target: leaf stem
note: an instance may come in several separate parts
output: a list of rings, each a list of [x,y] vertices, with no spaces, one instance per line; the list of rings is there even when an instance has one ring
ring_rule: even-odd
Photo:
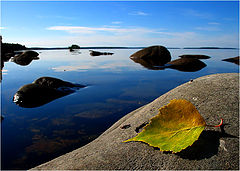
[[[223,125],[223,119],[221,119],[221,121],[219,125],[207,125],[205,126],[212,127],[221,127],[219,126]]]

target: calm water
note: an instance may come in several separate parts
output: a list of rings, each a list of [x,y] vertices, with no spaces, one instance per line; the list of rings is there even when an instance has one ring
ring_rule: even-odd
[[[78,52],[72,53],[66,50],[57,50],[39,51],[40,60],[36,60],[27,66],[20,66],[13,62],[6,62],[3,71],[2,79],[1,110],[4,119],[1,123],[2,140],[1,139],[2,169],[28,169],[74,149],[78,148],[93,140],[119,119],[128,113],[137,108],[150,102],[161,95],[181,84],[198,77],[210,74],[223,73],[238,72],[238,65],[220,60],[231,57],[238,56],[238,50],[226,49],[214,49],[210,50],[196,49],[169,49],[174,60],[180,55],[187,54],[202,54],[210,56],[212,58],[202,60],[207,66],[200,70],[195,72],[182,72],[174,69],[156,70],[150,70],[137,63],[128,58],[133,53],[139,49],[126,49],[112,50],[105,49],[100,51],[114,52],[114,55],[93,57],[89,55],[89,51],[85,49]],[[34,108],[25,108],[17,106],[12,100],[13,96],[21,86],[31,83],[38,78],[44,76],[55,77],[69,82],[87,85],[87,87],[80,89],[74,93],[55,100],[42,106]]]

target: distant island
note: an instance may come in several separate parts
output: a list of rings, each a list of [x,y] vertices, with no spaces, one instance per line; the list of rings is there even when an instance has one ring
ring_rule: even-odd
[[[223,47],[185,47],[182,49],[237,49],[239,48],[235,48]]]
[[[97,47],[81,47],[78,49],[142,49],[147,47],[99,47],[95,46]],[[219,47],[185,47],[181,48],[175,47],[167,47],[167,49],[238,49],[240,48]],[[30,47],[32,48],[28,48],[26,49],[33,50],[56,50],[69,49],[69,47],[54,47],[50,48],[36,47]]]

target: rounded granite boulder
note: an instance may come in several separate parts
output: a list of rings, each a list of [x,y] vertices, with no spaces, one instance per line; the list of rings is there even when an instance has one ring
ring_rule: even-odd
[[[166,67],[169,68],[175,69],[180,71],[189,72],[193,72],[198,71],[207,66],[206,65],[206,64],[198,59],[196,58],[181,58],[174,60],[170,62],[168,62]]]
[[[170,61],[171,61],[171,55],[167,48],[163,46],[151,46],[140,50],[136,52],[129,57],[132,59],[136,58],[143,59],[150,59],[157,62],[154,62],[160,64],[158,65],[163,65]]]
[[[28,108],[32,108],[41,106],[52,101],[56,99],[67,95],[73,93],[77,90],[86,86],[79,84],[75,84],[55,78],[51,77],[40,77],[32,83],[31,84],[27,84],[19,88],[18,90],[13,97],[13,102],[19,106],[21,107]]]
[[[26,51],[24,52],[23,52],[20,54],[16,56],[14,56],[13,61],[14,62],[17,64],[22,65],[22,66],[29,65],[32,61],[33,60],[37,60],[39,59],[38,55],[39,55],[37,52],[33,51]]]

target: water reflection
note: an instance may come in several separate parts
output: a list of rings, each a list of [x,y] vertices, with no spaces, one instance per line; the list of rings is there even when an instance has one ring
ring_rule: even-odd
[[[4,54],[1,50],[1,71],[0,82],[2,79],[2,75],[4,64],[4,63],[9,61],[11,57],[12,57],[16,54],[12,53],[6,53]]]
[[[70,53],[73,55],[78,55],[82,53],[78,50],[80,49],[69,49]]]
[[[10,58],[14,56],[14,53],[9,53],[5,54],[1,54],[1,68],[2,70],[4,66],[4,62],[8,62]]]
[[[185,54],[187,55],[181,55],[178,57],[185,58],[190,58],[203,59],[208,59],[212,57],[205,55],[191,55]]]
[[[132,59],[135,63],[139,63],[140,64],[144,67],[151,70],[163,70],[164,68],[165,67],[160,67],[158,66],[162,66],[162,62],[159,60],[155,58],[152,59],[152,58],[143,59],[139,58],[129,58]]]
[[[73,84],[69,82],[63,81],[59,79],[50,77],[41,77],[33,82],[33,83],[22,86],[16,93],[13,98],[13,102],[22,107],[27,108],[31,108],[41,106],[54,100],[72,93],[76,91],[77,89],[85,87],[84,85],[77,84]]]
[[[89,50],[91,56],[95,56],[106,55],[112,55],[115,53],[107,52],[101,52],[97,51]]]
[[[93,140],[123,116],[139,107],[148,103],[173,88],[189,80],[205,75],[216,73],[227,73],[238,72],[238,67],[234,64],[220,61],[227,57],[238,56],[238,51],[234,50],[201,50],[171,49],[172,56],[176,57],[182,54],[194,54],[203,53],[212,57],[206,61],[207,67],[200,72],[193,72],[189,73],[179,72],[174,69],[167,69],[157,72],[145,68],[129,59],[130,55],[137,51],[136,49],[122,49],[118,50],[108,49],[104,51],[114,52],[114,55],[95,57],[90,56],[88,49],[81,49],[81,55],[75,55],[67,50],[41,50],[40,61],[33,61],[29,66],[21,67],[12,62],[5,63],[2,88],[2,114],[4,118],[2,122],[2,159],[2,169],[20,169],[25,170],[48,161],[60,155],[64,154],[84,145]],[[13,95],[21,86],[31,82],[43,74],[56,78],[60,78],[65,81],[72,80],[71,82],[92,85],[78,93],[68,95],[37,108],[20,108],[11,101]],[[21,77],[16,77],[16,73],[21,73]]]
[[[193,72],[198,71],[207,66],[206,65],[206,64],[198,59],[196,58],[187,58],[183,57],[185,58],[180,58],[167,63],[163,67],[161,64],[161,60],[156,59],[143,59],[129,58],[131,59],[136,63],[138,63],[142,65],[144,67],[148,69],[155,70],[164,70],[165,68],[169,68],[174,69],[185,72]]]

